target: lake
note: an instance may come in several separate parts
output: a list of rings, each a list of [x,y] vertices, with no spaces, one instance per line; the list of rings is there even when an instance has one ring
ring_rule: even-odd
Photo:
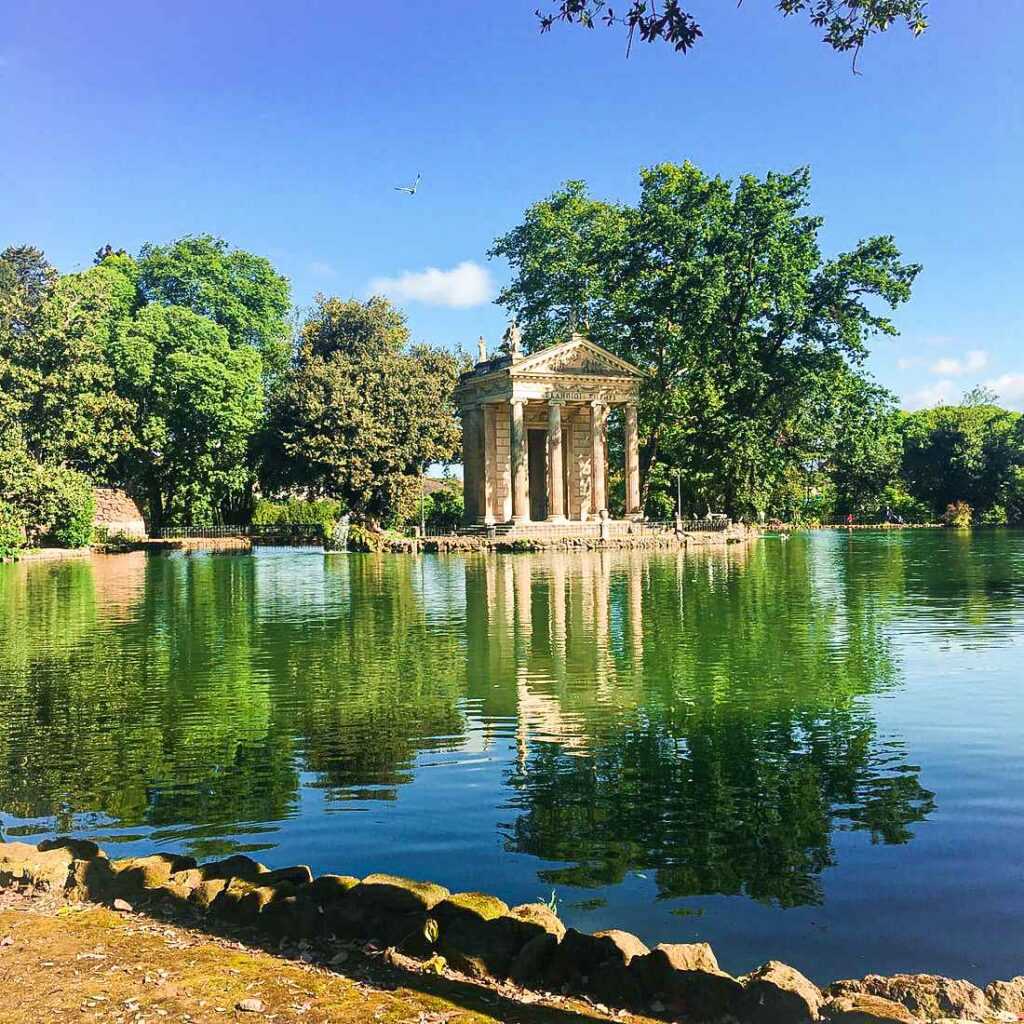
[[[982,981],[1019,974],[1024,960],[1024,672],[1024,532],[813,532],[710,552],[433,556],[326,555],[315,549],[266,548],[244,555],[97,556],[87,560],[0,566],[0,825],[6,838],[38,840],[59,831],[98,839],[113,857],[166,849],[205,858],[246,851],[272,867],[308,862],[315,872],[391,872],[500,895],[510,904],[555,896],[563,920],[582,929],[626,928],[649,942],[709,940],[725,969],[738,974],[772,957],[789,962],[820,982],[872,972],[925,971]]]

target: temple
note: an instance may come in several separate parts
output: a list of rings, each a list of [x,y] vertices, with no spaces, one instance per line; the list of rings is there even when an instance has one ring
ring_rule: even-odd
[[[608,419],[613,410],[622,410],[624,421],[625,518],[638,518],[641,514],[636,400],[644,372],[574,332],[566,341],[529,355],[522,355],[519,329],[512,325],[497,356],[488,358],[481,338],[479,360],[472,370],[462,375],[455,395],[463,423],[463,458],[466,525],[588,522],[608,518]]]

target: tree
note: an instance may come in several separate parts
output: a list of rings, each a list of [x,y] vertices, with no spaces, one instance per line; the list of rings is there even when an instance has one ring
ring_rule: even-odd
[[[968,501],[977,514],[985,514],[995,507],[1005,505],[1016,492],[1017,467],[1024,466],[1024,448],[1021,444],[1021,416],[990,404],[967,404],[958,406],[941,406],[912,413],[904,417],[901,427],[903,442],[902,474],[908,493],[929,506],[935,514],[941,514],[952,504]]]
[[[831,416],[829,397],[860,368],[872,333],[897,334],[894,323],[876,311],[879,303],[893,307],[907,299],[919,266],[903,263],[891,236],[872,237],[833,259],[824,259],[816,241],[823,220],[807,213],[810,172],[743,177],[736,183],[707,176],[690,163],[661,165],[641,171],[641,197],[635,206],[600,202],[588,196],[583,182],[574,181],[527,210],[522,224],[495,241],[490,254],[507,258],[514,277],[497,299],[519,318],[531,351],[555,341],[579,324],[599,343],[650,372],[640,401],[641,469],[646,488],[653,467],[659,460],[684,469],[687,503],[722,504],[731,514],[763,514],[772,488],[788,468],[820,454],[824,415]]]
[[[635,37],[645,42],[665,41],[679,53],[686,53],[704,34],[694,16],[682,8],[678,0],[633,0],[623,14],[618,12],[605,0],[561,0],[552,8],[536,12],[542,32],[549,31],[557,21],[592,29],[599,22],[611,27],[620,26],[627,30],[627,57]],[[806,13],[814,27],[825,31],[823,41],[837,52],[852,52],[854,71],[860,51],[871,36],[885,31],[898,21],[903,21],[915,37],[927,30],[926,0],[777,0],[776,7],[785,17]]]
[[[451,395],[462,365],[456,355],[427,346],[411,346],[404,316],[382,297],[363,302],[318,296],[316,306],[302,328],[298,349],[273,411],[266,463],[267,484],[272,488],[303,487],[311,494],[337,498],[357,515],[374,521],[389,518],[416,501],[418,475],[431,463],[452,461],[460,438]]]
[[[287,279],[275,271],[269,260],[239,249],[232,249],[227,242],[209,235],[184,237],[165,246],[145,244],[139,255],[140,285],[146,301],[184,307],[224,327],[231,347],[250,346],[262,355],[267,373],[281,369],[287,361],[289,328],[288,317],[291,308],[290,289]]]
[[[151,523],[157,527],[168,522],[190,525],[206,525],[220,520],[222,506],[251,481],[250,446],[262,419],[264,399],[261,356],[251,347],[231,348],[226,329],[187,308],[149,304],[119,332],[111,361],[117,370],[118,389],[131,396],[137,413],[133,431],[137,443],[121,462],[122,471],[148,499]]]
[[[890,392],[867,381],[855,374],[849,374],[841,381],[845,385],[831,395],[831,435],[827,441],[829,476],[836,489],[836,512],[877,511],[886,488],[898,478],[902,459],[902,438],[899,429],[901,418],[895,398]]]
[[[121,323],[132,316],[138,298],[131,279],[112,267],[98,266],[82,273],[65,275],[48,288],[33,314],[24,341],[11,361],[17,362],[21,385],[19,417],[29,449],[36,459],[67,464],[81,471],[102,477],[131,442],[130,428],[132,404],[117,391],[109,356],[112,341]]]

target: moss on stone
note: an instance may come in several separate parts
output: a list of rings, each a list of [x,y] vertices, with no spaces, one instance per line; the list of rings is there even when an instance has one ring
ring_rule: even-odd
[[[462,911],[474,913],[484,920],[490,920],[508,914],[509,909],[506,903],[498,898],[485,893],[475,892],[464,892],[450,895],[433,908],[432,914],[440,921],[451,914]]]
[[[409,913],[418,910],[429,910],[449,896],[449,890],[435,883],[412,880],[388,874],[376,873],[366,877],[351,892],[351,897],[363,902],[373,903],[396,911]]]
[[[330,904],[343,898],[354,888],[359,884],[359,880],[353,876],[327,874],[316,877],[310,884],[310,891],[313,899],[323,904]]]

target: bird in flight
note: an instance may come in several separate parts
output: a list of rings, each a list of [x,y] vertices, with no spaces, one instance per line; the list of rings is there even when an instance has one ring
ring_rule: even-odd
[[[408,193],[415,196],[422,176],[418,173],[413,184],[404,186],[395,186],[395,190]]]

